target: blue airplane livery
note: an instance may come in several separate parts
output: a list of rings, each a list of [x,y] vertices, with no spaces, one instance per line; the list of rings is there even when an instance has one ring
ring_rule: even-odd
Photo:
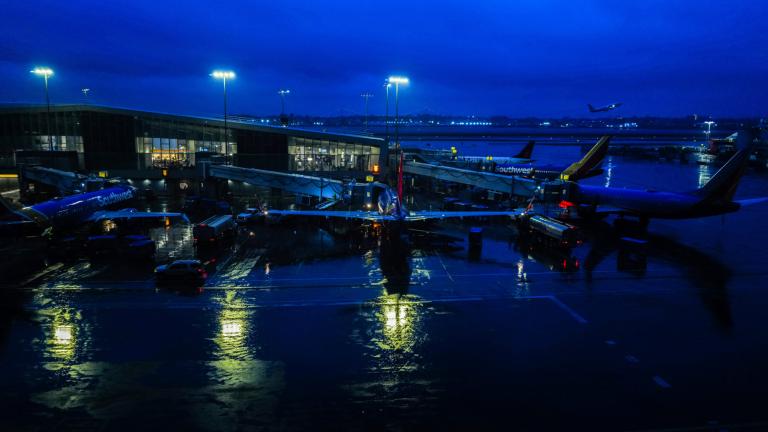
[[[746,130],[739,132],[739,149],[702,188],[686,192],[673,192],[578,185],[577,183],[573,201],[560,205],[566,207],[574,206],[579,214],[585,216],[601,216],[611,214],[623,215],[637,217],[645,226],[651,218],[670,219],[682,219],[712,216],[734,212],[745,206],[768,201],[768,198],[761,198],[734,200],[734,195],[748,162],[755,131]]]
[[[603,172],[601,166],[607,154],[611,136],[603,136],[598,141],[587,153],[582,159],[568,166],[548,165],[538,165],[533,163],[517,164],[497,164],[494,169],[495,173],[545,180],[549,180],[561,178],[565,180],[575,181],[599,175]]]
[[[2,206],[0,210],[0,224],[5,226],[22,225],[33,223],[45,229],[70,229],[91,223],[95,223],[105,220],[123,220],[145,218],[177,218],[187,222],[187,218],[183,213],[163,212],[140,212],[135,209],[128,208],[120,210],[108,210],[108,208],[131,199],[135,196],[135,187],[119,185],[100,190],[58,198],[30,206],[17,209],[12,208],[5,200],[1,200]]]

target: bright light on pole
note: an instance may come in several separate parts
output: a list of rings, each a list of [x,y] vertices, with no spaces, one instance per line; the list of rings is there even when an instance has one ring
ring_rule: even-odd
[[[291,93],[289,89],[280,89],[278,92],[281,98],[281,115],[285,115],[285,105],[286,107],[285,100],[285,96]]]
[[[233,71],[223,70],[215,70],[209,75],[217,79],[221,79],[223,82],[224,112],[224,146],[225,158],[229,163],[229,140],[228,133],[227,110],[227,80],[235,79],[235,74]]]
[[[395,146],[398,151],[400,147],[399,136],[399,86],[409,84],[409,80],[407,77],[399,76],[391,76],[387,79],[389,84],[394,84],[395,88]]]
[[[374,97],[373,93],[365,92],[360,95],[363,99],[364,97],[365,104],[365,108],[364,125],[366,132],[368,129],[368,106],[369,98]]]
[[[48,78],[54,74],[52,69],[48,67],[37,67],[30,71],[30,72],[36,75],[44,77],[45,91],[47,111],[47,116],[46,120],[48,136],[49,146],[49,150],[52,151],[53,147],[51,132],[50,127],[50,103],[48,87]]]
[[[709,120],[704,122],[703,123],[707,125],[707,129],[705,132],[705,133],[707,137],[707,142],[709,142],[710,138],[712,124],[713,125],[716,123],[713,121]]]

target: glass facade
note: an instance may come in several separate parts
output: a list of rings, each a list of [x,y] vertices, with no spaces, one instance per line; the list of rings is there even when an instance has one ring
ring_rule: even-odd
[[[180,167],[191,167],[195,165],[195,152],[202,152],[222,155],[226,153],[230,156],[237,153],[237,142],[229,142],[227,147],[223,141],[213,141],[178,138],[140,137],[136,137],[136,152],[144,166],[157,168]]]
[[[231,122],[226,143],[222,121],[99,107],[75,106],[70,107],[54,107],[49,118],[44,107],[22,107],[18,109],[0,109],[0,167],[15,167],[15,152],[19,150],[49,150],[52,142],[54,150],[74,151],[80,154],[81,168],[92,170],[119,169],[185,168],[194,166],[199,158],[227,154],[235,164],[240,166],[282,171],[372,171],[374,166],[379,163],[379,143],[376,139]]]
[[[289,171],[337,171],[341,170],[372,171],[375,165],[379,163],[379,147],[349,142],[327,139],[322,139],[295,137],[288,137]]]

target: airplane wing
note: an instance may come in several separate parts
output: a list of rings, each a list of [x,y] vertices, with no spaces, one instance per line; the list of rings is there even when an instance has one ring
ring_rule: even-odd
[[[757,204],[768,201],[768,197],[762,197],[760,198],[747,199],[739,200],[734,201],[738,203],[742,206],[747,206]]]
[[[123,209],[125,210],[109,211],[99,211],[94,213],[88,220],[88,222],[98,222],[103,220],[126,219],[158,219],[167,218],[180,219],[186,223],[190,222],[186,215],[183,213],[169,212],[141,212],[134,209]]]
[[[495,217],[504,216],[512,218],[522,215],[526,210],[520,209],[521,210],[509,211],[411,211],[406,218],[406,221],[415,221],[441,219],[456,218],[487,217]]]
[[[368,221],[383,221],[396,220],[395,216],[382,215],[374,212],[364,211],[347,211],[325,210],[277,210],[269,209],[267,215],[292,216],[317,217],[349,219]]]

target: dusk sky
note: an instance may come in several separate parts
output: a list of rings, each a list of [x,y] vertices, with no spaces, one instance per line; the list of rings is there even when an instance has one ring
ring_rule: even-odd
[[[412,84],[401,91],[401,113],[532,116],[589,116],[585,104],[625,103],[615,115],[663,115],[764,116],[768,114],[768,30],[768,2],[751,0],[713,1],[522,0],[461,2],[455,1],[425,2],[391,0],[386,2],[290,1],[165,2],[161,1],[2,1],[0,22],[0,103],[43,103],[43,81],[28,72],[33,66],[46,65],[56,70],[50,84],[52,103],[82,102],[81,88],[90,87],[92,103],[186,114],[219,115],[221,107],[221,83],[207,75],[215,68],[228,68],[238,73],[230,88],[231,113],[270,114],[280,112],[279,88],[289,88],[288,111],[295,114],[330,115],[362,113],[362,91],[372,92],[371,113],[384,113],[383,80],[391,74],[407,74]]]

